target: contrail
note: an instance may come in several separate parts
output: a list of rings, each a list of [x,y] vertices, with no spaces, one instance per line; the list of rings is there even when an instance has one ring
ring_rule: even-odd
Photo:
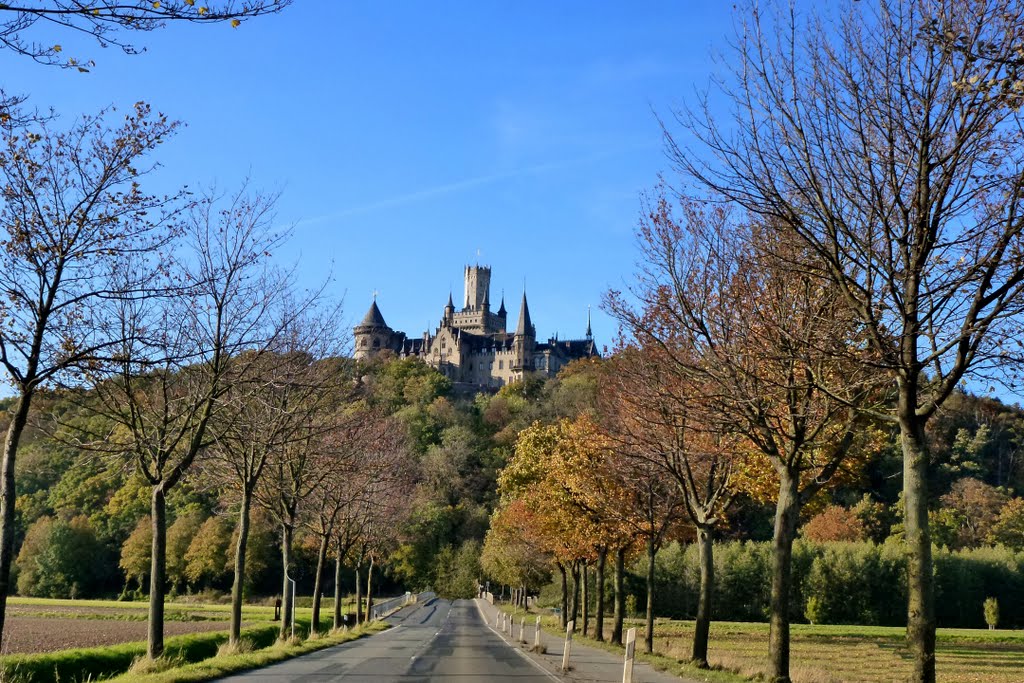
[[[364,205],[346,208],[332,213],[297,221],[296,227],[345,218],[350,216],[374,211],[463,190],[515,177],[529,175],[576,166],[600,160],[634,148],[633,147],[602,152],[574,159],[533,165],[499,173],[490,174],[469,178],[384,199]]]

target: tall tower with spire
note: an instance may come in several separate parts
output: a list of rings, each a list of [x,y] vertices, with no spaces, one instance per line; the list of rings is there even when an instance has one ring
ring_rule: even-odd
[[[524,289],[519,317],[513,340],[514,361],[513,370],[524,371],[532,368],[531,362],[536,344],[536,332],[530,316],[525,289]]]

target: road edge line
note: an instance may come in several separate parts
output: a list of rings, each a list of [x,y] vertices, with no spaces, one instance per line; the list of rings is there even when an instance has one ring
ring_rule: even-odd
[[[501,639],[504,643],[520,656],[546,675],[552,680],[562,683],[565,679],[559,677],[517,647],[513,647],[512,644],[505,640],[504,636],[492,627],[483,613],[479,599],[474,598],[474,603],[485,626]]]

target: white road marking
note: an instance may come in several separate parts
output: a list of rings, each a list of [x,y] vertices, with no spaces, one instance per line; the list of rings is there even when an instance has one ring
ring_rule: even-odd
[[[515,652],[524,659],[546,675],[550,679],[561,683],[563,679],[556,676],[532,658],[517,647],[512,648],[510,644],[505,639],[501,633],[490,626],[486,617],[484,615],[480,603],[475,600],[473,601],[485,626],[499,637],[507,645]]]

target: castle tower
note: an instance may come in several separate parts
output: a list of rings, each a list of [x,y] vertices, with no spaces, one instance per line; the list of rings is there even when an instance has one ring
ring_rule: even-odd
[[[501,332],[505,332],[507,328],[507,311],[505,305],[503,292],[502,295],[500,306],[496,314],[498,320],[499,326],[497,331]]]
[[[491,272],[490,266],[465,266],[465,306],[462,311],[479,311],[489,306],[489,291]]]
[[[530,317],[525,289],[524,290],[519,318],[513,341],[513,350],[515,355],[513,369],[521,371],[529,369],[535,347],[536,333]]]
[[[374,299],[367,313],[360,324],[354,328],[355,346],[354,358],[358,360],[366,358],[379,351],[390,347],[393,331],[386,323]]]
[[[450,292],[449,298],[444,310],[443,325],[450,326],[454,323],[454,306],[451,293]]]

